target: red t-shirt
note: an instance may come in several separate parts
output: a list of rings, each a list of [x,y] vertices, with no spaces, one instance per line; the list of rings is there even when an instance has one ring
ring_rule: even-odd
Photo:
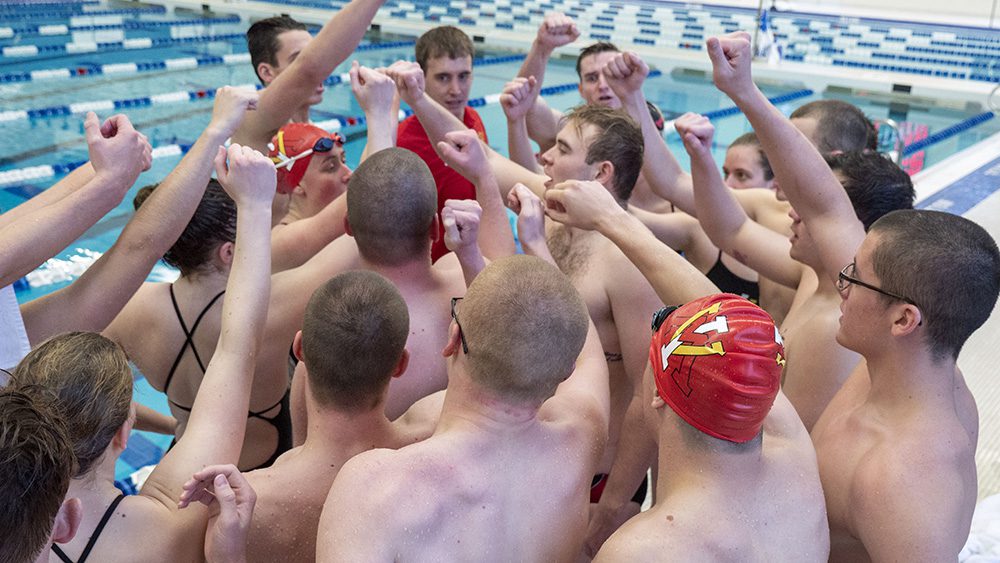
[[[449,199],[476,199],[476,190],[474,185],[457,172],[446,165],[438,155],[431,143],[423,127],[416,116],[410,116],[399,124],[397,134],[397,146],[412,151],[422,158],[428,166],[434,178],[438,192],[438,207],[439,229],[437,240],[432,244],[432,261],[436,261],[440,257],[449,252],[444,243],[444,233],[443,224],[440,219],[440,213],[445,201]],[[481,140],[488,142],[485,130],[481,119],[475,110],[467,106],[464,115],[463,124],[477,132]]]

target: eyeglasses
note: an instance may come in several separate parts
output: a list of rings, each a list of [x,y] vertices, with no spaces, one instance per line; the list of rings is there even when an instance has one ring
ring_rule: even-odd
[[[467,355],[469,354],[468,346],[461,326],[457,317],[456,310],[456,306],[457,302],[464,298],[458,297],[452,297],[451,300],[451,317],[455,322],[459,329],[459,333],[462,345],[463,353]]]
[[[868,283],[862,281],[856,278],[856,264],[853,262],[843,268],[839,274],[836,286],[841,293],[845,292],[851,284],[858,285],[881,294],[904,302],[916,306],[918,306],[914,301],[901,295],[890,292]]]
[[[335,146],[342,147],[345,141],[344,137],[338,133],[334,132],[330,137],[320,137],[314,144],[312,148],[304,151],[292,157],[288,157],[284,144],[283,131],[279,131],[277,137],[278,147],[278,153],[271,158],[276,169],[285,168],[290,171],[294,163],[315,153],[330,152]]]
[[[652,332],[657,332],[663,323],[675,309],[679,308],[675,306],[667,306],[661,308],[653,314],[651,325]]]

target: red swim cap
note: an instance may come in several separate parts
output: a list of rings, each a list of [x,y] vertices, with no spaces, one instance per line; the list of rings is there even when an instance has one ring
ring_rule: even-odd
[[[781,373],[785,361],[782,342],[772,319],[765,311],[743,298],[730,294],[717,294],[693,301],[673,311],[653,334],[650,350],[650,359],[659,395],[681,418],[708,435],[733,442],[746,442],[758,434],[779,390]]]
[[[277,167],[277,192],[285,194],[290,193],[301,181],[315,152],[330,152],[334,145],[343,146],[344,140],[340,134],[336,133],[332,134],[314,125],[306,123],[289,123],[282,127],[272,139],[269,145],[269,155]],[[295,158],[309,150],[313,151],[308,154],[299,158]]]

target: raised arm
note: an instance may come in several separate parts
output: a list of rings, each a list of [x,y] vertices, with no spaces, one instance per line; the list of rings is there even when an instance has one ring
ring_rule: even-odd
[[[519,239],[525,253],[545,260],[558,267],[548,248],[545,232],[545,215],[543,202],[532,190],[522,184],[515,184],[508,194],[508,205],[518,215],[517,224]]]
[[[823,158],[805,136],[775,107],[771,104],[752,81],[749,34],[738,32],[726,36],[709,38],[706,46],[713,65],[713,80],[717,87],[731,98],[747,117],[772,165],[775,175],[780,178],[782,189],[814,239],[825,271],[835,281],[837,273],[851,261],[865,234],[863,226],[855,214],[848,196]]]
[[[640,271],[656,292],[661,301],[667,304],[685,303],[693,299],[718,292],[718,288],[701,273],[674,251],[661,243],[639,220],[617,205],[610,193],[598,182],[568,181],[560,183],[546,192],[546,211],[549,217],[561,223],[586,230],[596,230],[612,241]]]
[[[259,111],[249,116],[233,136],[233,142],[250,146],[262,152],[266,152],[268,143],[277,130],[289,121],[295,112],[304,105],[333,70],[353,52],[363,37],[372,19],[385,0],[352,0],[332,17],[286,69],[277,76],[261,93]]]
[[[217,93],[212,119],[209,125],[175,169],[168,175],[126,225],[114,245],[77,280],[68,287],[21,306],[29,339],[34,343],[40,342],[50,335],[70,330],[103,331],[144,281],[155,264],[183,232],[199,203],[211,174],[213,154],[237,126],[248,108],[255,107],[256,92],[223,86]]]
[[[644,154],[642,175],[649,185],[653,193],[671,202],[678,208],[694,216],[695,213],[690,175],[685,172],[667,146],[665,141],[653,122],[642,91],[642,86],[649,73],[648,65],[634,52],[625,52],[618,55],[608,63],[603,72],[609,86],[621,101],[625,110],[640,124],[644,142]]]
[[[486,267],[486,262],[481,251],[478,241],[478,234],[482,212],[480,205],[475,200],[446,200],[441,214],[444,225],[444,234],[446,247],[455,254],[459,261],[467,287],[471,284],[480,271]]]
[[[159,501],[168,508],[176,509],[182,486],[192,474],[209,464],[236,463],[242,447],[256,358],[267,313],[270,290],[270,205],[275,190],[276,176],[271,160],[248,147],[232,144],[227,151],[220,147],[215,162],[219,181],[237,205],[237,233],[234,258],[223,304],[222,323],[219,340],[196,397],[185,434],[160,462],[143,487],[142,494]]]
[[[446,164],[454,169],[476,186],[476,199],[482,211],[480,246],[485,256],[490,259],[513,255],[515,251],[513,236],[508,222],[504,203],[500,196],[498,184],[487,159],[485,146],[473,130],[466,129],[446,134],[444,140],[438,143],[437,150]]]
[[[525,78],[519,77],[506,84],[500,98],[500,103],[507,118],[508,130],[508,151],[511,160],[534,172],[541,172],[540,168],[533,151],[527,128],[527,114],[538,92],[538,84],[534,77]]]
[[[367,130],[367,143],[361,157],[362,162],[370,155],[383,149],[395,146],[395,135],[397,130],[399,101],[394,81],[384,74],[363,66],[354,60],[350,73],[352,90],[365,115]]]
[[[676,120],[675,125],[691,158],[691,168],[696,206],[699,220],[706,233],[717,246],[766,277],[792,288],[797,287],[801,279],[803,265],[790,257],[788,238],[751,220],[737,200],[734,191],[724,184],[711,152],[714,129],[706,117],[689,113]]]
[[[443,141],[448,132],[467,130],[466,125],[445,108],[428,96],[425,91],[425,78],[423,72],[418,63],[406,61],[397,61],[385,69],[385,73],[394,80],[401,99],[409,105],[425,130],[432,145],[436,147],[439,142]]]
[[[535,39],[518,73],[519,78],[536,77],[539,89],[543,81],[548,60],[555,49],[576,41],[580,33],[573,19],[561,13],[555,12],[547,15],[539,28]],[[562,116],[561,112],[551,109],[541,97],[535,96],[529,103],[526,133],[545,150],[553,145],[558,131],[559,121]],[[511,153],[511,157],[519,163],[524,164]]]
[[[142,171],[148,169],[151,163],[151,148],[145,136],[135,130],[125,115],[116,115],[101,124],[93,112],[87,114],[84,125],[92,165],[85,165],[51,188],[3,215],[0,230],[0,287],[9,285],[69,245],[120,202]]]

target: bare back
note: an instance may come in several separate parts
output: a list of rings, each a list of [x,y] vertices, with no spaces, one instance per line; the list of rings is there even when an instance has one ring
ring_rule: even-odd
[[[521,428],[496,432],[466,426],[441,429],[428,440],[396,451],[376,450],[360,455],[347,464],[331,490],[321,522],[318,552],[320,561],[392,560],[571,561],[579,552],[587,524],[587,495],[595,456],[587,433],[568,424],[535,419]]]
[[[178,439],[184,434],[188,418],[207,366],[215,352],[220,332],[223,295],[210,307],[206,308],[217,293],[198,289],[187,283],[179,282],[172,286],[180,313],[189,333],[193,331],[192,345],[185,345],[186,337],[171,300],[169,283],[145,283],[104,333],[120,344],[154,389],[167,393],[171,412],[178,422],[175,434]],[[281,403],[288,386],[288,357],[291,341],[283,342],[265,338],[258,357],[250,401],[250,410],[267,418],[280,417],[283,407]],[[279,430],[275,425],[256,417],[248,417],[246,434],[239,464],[240,469],[253,468],[265,462],[279,447]],[[203,315],[195,330],[194,325],[203,311]]]
[[[743,456],[724,467],[725,475],[697,478],[691,481],[694,485],[669,491],[652,508],[629,521],[606,542],[595,561],[761,561],[826,561],[830,548],[826,513],[815,456],[809,436],[790,403],[780,394],[765,422],[760,455]]]
[[[461,268],[454,254],[450,252],[422,274],[417,275],[381,269],[376,269],[393,282],[407,303],[410,317],[410,333],[406,346],[410,354],[410,360],[406,371],[402,376],[391,380],[385,414],[391,419],[396,419],[418,400],[447,387],[447,368],[442,352],[446,344],[450,321],[450,298],[464,296],[466,288]]]

